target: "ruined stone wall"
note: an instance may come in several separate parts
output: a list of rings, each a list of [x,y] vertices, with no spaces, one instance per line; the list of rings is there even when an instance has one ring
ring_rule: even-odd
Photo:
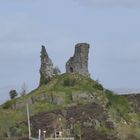
[[[75,51],[74,56],[70,58],[66,64],[66,73],[78,73],[84,75],[89,76],[88,67],[88,60],[89,48],[89,44],[85,43],[80,43],[75,46]]]
[[[41,60],[40,75],[40,85],[45,84],[49,81],[50,81],[53,76],[53,65],[52,61],[49,57],[45,48],[45,46],[42,46],[41,53]]]

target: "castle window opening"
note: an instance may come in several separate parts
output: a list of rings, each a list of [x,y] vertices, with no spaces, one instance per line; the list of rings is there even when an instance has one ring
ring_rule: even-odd
[[[70,72],[73,73],[73,69],[74,68],[70,67]]]

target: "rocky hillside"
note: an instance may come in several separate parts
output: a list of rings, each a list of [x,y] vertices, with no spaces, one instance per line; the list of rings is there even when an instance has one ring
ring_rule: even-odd
[[[2,139],[7,138],[12,139],[12,137],[20,138],[25,137],[23,139],[28,136],[27,122],[26,111],[26,103],[28,103],[30,108],[31,117],[32,135],[37,136],[38,129],[46,130],[47,137],[53,136],[54,132],[54,129],[63,130],[65,136],[71,136],[75,137],[75,140],[114,140],[140,140],[140,119],[139,100],[138,95],[134,96],[122,96],[116,95],[110,91],[104,88],[99,82],[78,74],[64,74],[54,77],[49,83],[38,88],[25,96],[12,100],[8,101],[1,106],[0,111],[0,136]]]
[[[48,136],[51,136],[54,132],[54,128],[61,129],[62,128],[67,131],[63,134],[67,136],[71,136],[75,137],[76,140],[80,139],[80,137],[85,140],[99,139],[104,140],[109,139],[113,139],[115,140],[117,136],[115,135],[118,133],[115,133],[114,128],[115,127],[112,121],[110,120],[108,115],[106,111],[103,107],[98,104],[94,103],[90,103],[92,104],[80,105],[79,105],[62,109],[63,110],[56,110],[39,114],[32,117],[31,122],[32,122],[33,130],[31,131],[35,132],[35,134],[36,136],[38,132],[38,128],[42,128],[42,129],[47,131]],[[112,131],[111,133],[109,132]]]

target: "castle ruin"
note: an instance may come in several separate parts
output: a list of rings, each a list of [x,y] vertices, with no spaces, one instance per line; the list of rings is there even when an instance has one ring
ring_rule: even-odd
[[[82,75],[88,76],[90,75],[88,71],[88,60],[89,48],[89,44],[85,43],[79,43],[75,45],[75,51],[74,56],[70,58],[66,64],[66,73],[78,73]]]
[[[90,76],[90,75],[88,71],[88,60],[89,48],[89,44],[85,43],[79,43],[75,45],[75,49],[74,56],[70,58],[66,64],[66,73],[78,73],[85,76]],[[49,57],[45,48],[45,46],[42,46],[41,53],[41,59],[40,76],[40,84],[39,84],[40,86],[44,84],[46,84],[51,80],[54,75],[57,75],[54,73],[54,69],[52,61]]]
[[[45,46],[42,46],[41,52],[41,56],[39,57],[41,57],[41,61],[40,74],[40,85],[45,84],[46,84],[50,81],[53,76],[53,65],[52,61],[49,57],[45,48]]]

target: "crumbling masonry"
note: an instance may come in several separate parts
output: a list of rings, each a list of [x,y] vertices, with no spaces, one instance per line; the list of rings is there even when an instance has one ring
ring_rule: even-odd
[[[89,76],[88,67],[88,60],[89,48],[89,44],[85,43],[80,43],[75,46],[75,51],[74,56],[70,58],[66,64],[66,73],[78,73],[82,75]]]
[[[50,81],[53,76],[53,65],[52,61],[49,57],[45,48],[45,46],[42,46],[41,53],[41,60],[40,75],[40,85],[45,84],[46,84]]]
[[[88,60],[89,48],[89,44],[85,43],[80,43],[75,46],[75,51],[74,56],[70,58],[66,64],[66,73],[78,73],[85,76],[90,76],[90,75],[88,71]],[[42,46],[41,55],[41,59],[40,76],[40,86],[44,84],[46,84],[51,80],[54,75],[54,70],[52,61],[49,57],[45,48],[45,46]]]

